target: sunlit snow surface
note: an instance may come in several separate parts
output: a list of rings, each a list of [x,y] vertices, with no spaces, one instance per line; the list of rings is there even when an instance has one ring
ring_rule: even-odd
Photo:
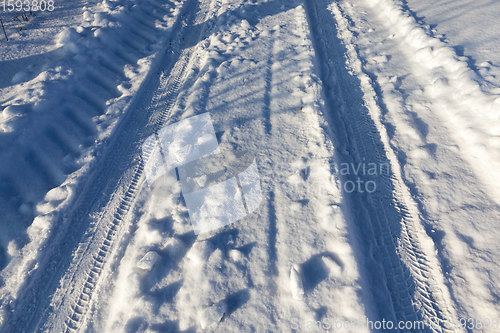
[[[0,332],[193,332],[202,330],[228,332],[387,332],[380,323],[407,324],[410,332],[500,331],[499,281],[500,240],[500,82],[499,3],[494,0],[338,0],[170,0],[86,0],[55,1],[54,10],[21,14],[0,4],[0,155]]]

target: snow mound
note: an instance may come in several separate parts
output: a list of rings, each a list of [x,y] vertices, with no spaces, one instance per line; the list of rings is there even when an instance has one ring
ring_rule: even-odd
[[[55,39],[55,43],[57,47],[61,47],[65,53],[73,53],[75,54],[80,52],[80,48],[78,42],[80,36],[74,28],[65,28],[57,35]]]

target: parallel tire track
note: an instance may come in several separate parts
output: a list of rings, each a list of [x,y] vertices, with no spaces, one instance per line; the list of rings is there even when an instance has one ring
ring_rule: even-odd
[[[133,172],[133,176],[128,187],[120,201],[111,221],[104,226],[106,233],[97,253],[93,257],[93,261],[90,269],[87,274],[87,278],[75,303],[72,307],[72,312],[68,317],[66,321],[66,332],[74,331],[78,329],[82,318],[86,313],[94,291],[113,244],[117,235],[118,227],[123,221],[133,204],[144,170],[144,160],[140,158]],[[160,97],[164,98],[166,102],[161,112],[161,116],[153,126],[155,133],[161,129],[164,123],[168,119],[177,98],[185,70],[189,60],[185,58],[178,62],[167,79],[163,78],[160,90],[165,91],[164,95],[158,95],[154,96],[153,102],[157,107]],[[146,160],[152,151],[153,146],[146,148],[144,155]]]
[[[138,160],[131,181],[116,210],[111,221],[105,225],[106,235],[98,249],[97,253],[93,255],[93,261],[90,269],[87,274],[87,278],[84,283],[78,296],[71,307],[72,310],[66,319],[65,323],[66,327],[65,332],[71,332],[76,330],[80,327],[85,316],[89,309],[93,294],[95,291],[105,264],[108,259],[113,245],[116,241],[119,226],[120,226],[133,205],[144,171],[144,163],[149,158],[154,146],[148,146],[143,153],[142,158]],[[160,100],[162,102],[161,110],[154,115],[154,121],[152,126],[152,130],[155,135],[164,127],[166,122],[169,120],[178,97],[180,89],[184,82],[188,66],[193,55],[196,51],[196,48],[182,53],[179,60],[165,78],[164,73],[160,79],[160,85],[150,104],[152,112],[159,109]],[[180,52],[181,47],[180,44],[183,39],[185,34],[185,30],[178,34],[171,44],[175,52]],[[199,30],[198,41],[203,36],[206,20],[203,22],[203,28]],[[196,12],[192,12],[190,17],[185,21],[194,21]],[[194,0],[189,1],[193,4]],[[191,4],[186,5],[190,8]]]
[[[376,192],[371,194],[361,193],[344,193],[352,212],[352,217],[358,228],[363,244],[361,245],[364,252],[370,253],[373,260],[365,269],[376,276],[371,285],[375,303],[379,311],[377,320],[385,318],[395,321],[425,321],[426,327],[421,331],[447,332],[443,324],[447,317],[446,307],[438,300],[439,296],[431,285],[429,260],[421,249],[417,238],[418,232],[415,228],[416,218],[413,216],[403,198],[401,182],[392,169],[389,175],[379,175]],[[346,150],[348,154],[339,156],[341,162],[357,164],[366,163],[375,163],[380,166],[389,163],[393,169],[393,163],[389,156],[390,147],[385,142],[364,104],[363,96],[358,83],[347,71],[344,66],[344,49],[337,35],[334,19],[327,6],[327,2],[321,0],[305,1],[305,6],[316,52],[321,66],[321,76],[329,110],[330,124],[335,134],[338,147]]]

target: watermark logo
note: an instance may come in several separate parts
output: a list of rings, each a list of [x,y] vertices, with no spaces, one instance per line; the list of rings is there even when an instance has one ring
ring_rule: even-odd
[[[377,189],[377,183],[376,178],[382,176],[389,177],[391,173],[389,163],[341,163],[339,166],[339,174],[347,179],[342,183],[343,190],[347,193],[359,192],[360,193],[374,193]]]
[[[247,152],[221,151],[209,113],[203,113],[167,126],[145,140],[142,150],[146,180],[150,186],[158,179],[166,174],[177,170],[178,179],[195,234],[205,233],[235,222],[256,210],[260,205],[262,198],[262,193],[257,165],[254,156]]]

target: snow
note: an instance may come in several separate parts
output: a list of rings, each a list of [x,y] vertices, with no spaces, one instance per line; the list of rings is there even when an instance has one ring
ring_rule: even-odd
[[[168,238],[166,242],[163,247],[163,248],[167,254],[171,259],[178,259],[182,254],[186,252],[185,245],[180,239],[176,238]]]
[[[201,313],[200,318],[200,324],[202,329],[205,329],[215,325],[222,320],[224,314],[226,310],[226,306],[224,302],[220,302],[220,303],[215,304],[207,308]]]
[[[145,162],[146,177],[149,184],[151,184],[157,179],[169,171],[216,151],[218,147],[217,139],[208,112],[200,115],[194,116],[163,128],[157,133],[147,138],[144,143],[142,149],[143,158]]]
[[[417,332],[464,331],[464,321],[472,331],[497,332],[499,328],[498,281],[500,197],[500,115],[497,1],[329,0],[258,1],[254,0],[96,1],[78,2],[71,0],[56,4],[54,12],[39,12],[21,24],[12,12],[0,12],[9,39],[0,42],[0,331],[162,332],[167,331],[315,331],[356,332],[383,331],[381,323],[425,325],[411,330]]]
[[[479,0],[441,1],[437,3],[433,1],[417,1],[409,0],[408,4],[412,11],[427,24],[431,27],[435,36],[445,41],[456,53],[460,57],[474,70],[480,74],[482,78],[481,83],[487,88],[498,89],[500,62],[500,47],[497,41],[496,31],[500,29],[497,17],[500,12],[500,2],[492,0]]]
[[[156,264],[160,257],[157,253],[153,251],[149,251],[144,255],[142,259],[138,262],[137,267],[143,271],[147,272],[152,270],[155,264]]]
[[[495,151],[494,135],[487,137],[496,131],[496,121],[490,121],[498,115],[497,96],[487,90],[487,86],[466,63],[456,55],[450,47],[426,32],[425,28],[416,23],[411,14],[389,2],[370,2],[363,10],[345,5],[346,11],[356,23],[344,27],[365,33],[356,42],[356,52],[363,58],[370,58],[379,53],[392,55],[387,63],[368,63],[364,70],[380,85],[378,96],[384,100],[383,120],[392,127],[391,142],[397,152],[408,186],[420,209],[424,226],[433,243],[429,243],[430,248],[435,247],[438,261],[444,275],[444,281],[450,293],[448,303],[461,304],[456,307],[458,318],[482,318],[486,321],[497,316],[498,306],[491,298],[496,292],[489,277],[496,272],[494,255],[487,260],[462,251],[474,244],[481,244],[481,251],[498,254],[497,237],[492,222],[498,219],[495,167],[496,153],[486,153],[489,144],[491,152]],[[463,284],[463,276],[475,286],[470,289]],[[486,160],[479,161],[479,154],[487,154]],[[377,21],[369,22],[366,17],[378,17]],[[495,331],[494,327],[490,324],[486,330]],[[475,124],[481,124],[483,129],[475,128]],[[470,274],[472,269],[480,273]]]
[[[304,289],[301,274],[293,265],[290,270],[290,290],[291,288],[292,297],[296,300],[303,300],[304,294]]]

